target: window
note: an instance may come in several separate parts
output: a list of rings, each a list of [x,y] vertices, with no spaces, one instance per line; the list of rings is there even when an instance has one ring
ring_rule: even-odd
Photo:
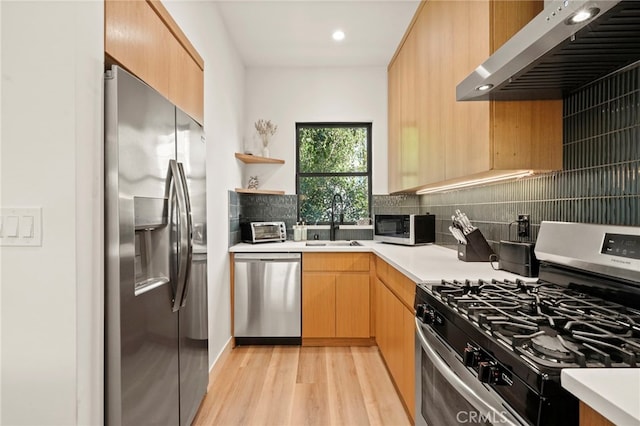
[[[310,223],[329,223],[331,219],[331,204],[334,194],[340,194],[344,202],[335,213],[344,214],[344,223],[354,223],[357,219],[370,217],[371,193],[371,123],[296,123],[297,165],[296,185],[298,197],[298,220]]]

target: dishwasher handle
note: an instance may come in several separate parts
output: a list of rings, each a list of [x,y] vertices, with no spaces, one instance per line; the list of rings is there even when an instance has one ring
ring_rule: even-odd
[[[250,263],[263,261],[274,262],[284,262],[301,261],[301,253],[236,253],[233,260],[237,263]]]

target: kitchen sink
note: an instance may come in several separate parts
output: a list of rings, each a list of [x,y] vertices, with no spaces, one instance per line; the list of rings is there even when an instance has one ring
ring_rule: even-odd
[[[332,247],[340,247],[355,246],[359,246],[363,245],[357,241],[354,240],[350,241],[308,241],[305,246],[314,247],[319,247],[323,246]]]

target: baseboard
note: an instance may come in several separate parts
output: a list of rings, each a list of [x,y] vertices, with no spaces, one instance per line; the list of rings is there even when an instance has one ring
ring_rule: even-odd
[[[209,391],[210,387],[214,382],[216,378],[220,373],[223,367],[233,348],[233,338],[231,337],[220,352],[214,362],[209,371],[209,380],[207,388],[207,392]]]
[[[376,346],[375,338],[302,338],[302,346]]]

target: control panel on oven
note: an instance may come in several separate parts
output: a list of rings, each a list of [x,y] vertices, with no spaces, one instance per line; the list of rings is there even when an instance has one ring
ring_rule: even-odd
[[[501,386],[512,386],[513,382],[512,373],[498,362],[493,356],[473,342],[467,342],[461,355],[463,364],[477,373],[478,380],[487,384]],[[434,308],[426,303],[417,303],[415,307],[416,309],[416,316],[423,324],[431,326],[439,335],[446,334],[442,328],[446,328],[446,319]]]
[[[468,343],[463,355],[463,361],[466,366],[473,369],[477,372],[478,378],[481,382],[493,385],[513,386],[513,380],[512,373],[495,360],[490,354],[472,343]]]

